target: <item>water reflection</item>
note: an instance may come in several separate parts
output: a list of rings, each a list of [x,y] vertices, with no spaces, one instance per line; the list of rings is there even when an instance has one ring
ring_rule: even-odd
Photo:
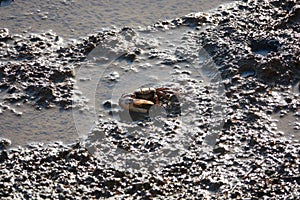
[[[13,2],[15,0],[0,0],[0,7],[7,6]]]

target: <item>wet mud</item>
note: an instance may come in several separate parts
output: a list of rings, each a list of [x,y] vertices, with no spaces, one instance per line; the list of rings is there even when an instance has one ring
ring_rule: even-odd
[[[83,127],[87,126],[83,119],[94,125],[84,131],[77,129],[81,141],[70,146],[57,142],[46,145],[36,144],[10,149],[11,142],[4,138],[0,140],[1,196],[5,198],[110,198],[163,199],[167,197],[177,199],[263,199],[298,199],[300,189],[299,97],[300,65],[299,28],[300,8],[296,1],[270,0],[272,1],[239,1],[229,5],[224,5],[211,12],[190,14],[170,21],[160,21],[149,27],[135,29],[126,27],[119,30],[101,32],[73,42],[66,42],[53,33],[13,35],[6,29],[0,30],[0,85],[2,98],[1,107],[2,115],[9,112],[22,116],[16,109],[20,105],[26,104],[37,109],[64,109],[73,111],[75,121],[83,120]],[[180,116],[169,117],[164,110],[152,113],[149,120],[133,120],[131,116],[124,120],[121,115],[130,114],[119,107],[117,103],[122,94],[131,92],[140,87],[163,87],[174,88],[180,103]],[[141,79],[134,79],[142,74],[151,74]],[[95,93],[83,93],[84,89]]]

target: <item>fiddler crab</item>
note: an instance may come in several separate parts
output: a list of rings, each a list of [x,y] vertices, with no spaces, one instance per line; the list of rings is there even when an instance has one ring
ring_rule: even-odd
[[[127,111],[139,114],[149,114],[149,111],[151,107],[155,105],[161,107],[162,107],[166,110],[167,114],[169,114],[173,113],[180,114],[180,107],[178,99],[173,90],[169,88],[157,88],[150,87],[146,88],[141,88],[136,90],[131,94],[123,94],[119,100],[119,103],[120,107]]]

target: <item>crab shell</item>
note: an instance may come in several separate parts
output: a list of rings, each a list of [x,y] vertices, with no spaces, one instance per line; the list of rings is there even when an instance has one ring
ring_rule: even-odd
[[[141,88],[139,89],[138,89],[134,91],[134,95],[133,96],[138,99],[143,99],[147,100],[152,99],[153,101],[156,95],[156,89],[154,88]]]
[[[174,93],[168,89],[170,88],[154,88],[150,87],[148,88],[142,88],[135,90],[133,94],[124,94],[119,100],[119,105],[125,110],[131,111],[132,112],[143,113],[145,114],[149,112],[150,107],[154,105],[155,104],[161,106],[162,102],[158,99],[163,98],[161,99],[168,97],[165,93],[165,92],[170,93]]]

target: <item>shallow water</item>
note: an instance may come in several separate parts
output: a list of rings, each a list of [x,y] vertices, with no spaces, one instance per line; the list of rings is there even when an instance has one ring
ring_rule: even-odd
[[[4,113],[0,115],[0,131],[1,129],[0,137],[7,138],[11,140],[13,146],[23,145],[36,142],[47,143],[50,141],[62,141],[66,143],[74,143],[78,139],[78,135],[75,128],[73,119],[71,111],[62,111],[57,108],[37,110],[33,106],[27,105],[23,105],[15,108],[17,110],[22,112],[22,116],[17,116],[13,113],[9,111],[5,111]]]
[[[300,122],[299,124],[300,115],[299,113],[295,114],[296,113],[289,113],[281,117],[279,113],[277,113],[272,117],[274,118],[277,125],[277,130],[285,134],[283,135],[290,139],[296,143],[299,143],[300,139]]]
[[[14,1],[10,4],[4,7],[0,7],[0,27],[8,28],[12,33],[21,34],[25,32],[42,32],[51,30],[66,39],[84,37],[97,31],[108,30],[118,27],[130,26],[135,28],[148,26],[160,20],[172,19],[193,12],[205,11],[215,8],[220,4],[231,1],[204,0],[200,1],[185,1],[181,0],[171,1],[145,1],[141,2],[131,1],[103,1],[99,2],[90,0],[86,1],[69,0],[47,1]],[[48,110],[44,110],[38,111],[33,108],[23,106],[16,109],[24,114],[17,116],[9,111],[5,111],[0,115],[1,123],[0,128],[1,130],[0,137],[4,137],[12,140],[13,146],[26,144],[32,142],[42,142],[55,141],[59,140],[68,143],[76,141],[78,137],[73,117],[75,115],[78,130],[78,124],[83,124],[87,121],[92,124],[96,117],[95,111],[91,110],[89,115],[82,117],[77,117],[79,113],[66,112],[55,108]],[[82,78],[80,90],[87,86],[86,90],[90,90],[91,81],[93,81],[93,77],[83,77],[91,80],[85,83]],[[114,89],[115,95],[119,95],[123,92],[128,92],[144,84],[136,84],[131,88],[126,88],[127,91]],[[80,137],[85,136],[91,128],[90,124],[84,128],[83,132],[78,132]],[[97,86],[99,77],[95,78],[95,86]],[[86,99],[92,100],[94,98],[87,95]],[[160,77],[151,77],[153,81]],[[102,53],[96,52],[97,57]],[[98,99],[97,105],[102,103]],[[88,104],[95,105],[93,101]],[[161,75],[158,70],[156,75]],[[149,39],[151,35],[146,35]],[[152,35],[152,39],[157,36]],[[168,49],[168,46],[163,47]]]
[[[223,1],[213,0],[187,1],[183,0],[149,1],[151,0],[141,1],[124,0],[126,1],[114,0],[110,1],[106,0],[101,1],[85,0],[87,1],[71,0],[43,1],[34,0],[30,1],[22,1],[16,0],[8,6],[0,7],[0,27],[8,28],[12,33],[22,33],[23,31],[34,32],[42,32],[51,29],[57,34],[66,38],[83,36],[105,29],[110,29],[114,26],[120,27],[127,26],[145,26],[150,25],[160,20],[171,19],[185,15],[192,12],[206,11],[215,8],[221,3],[232,2],[228,0]]]
[[[300,139],[300,113],[299,111],[295,113],[290,112],[288,113],[283,113],[277,112],[279,113],[274,114],[272,118],[276,120],[275,121],[277,125],[277,130],[282,132],[288,138],[289,138],[296,143],[299,143]],[[298,83],[292,86],[291,87],[290,92],[295,94],[296,95],[300,96],[300,82],[298,82]]]

